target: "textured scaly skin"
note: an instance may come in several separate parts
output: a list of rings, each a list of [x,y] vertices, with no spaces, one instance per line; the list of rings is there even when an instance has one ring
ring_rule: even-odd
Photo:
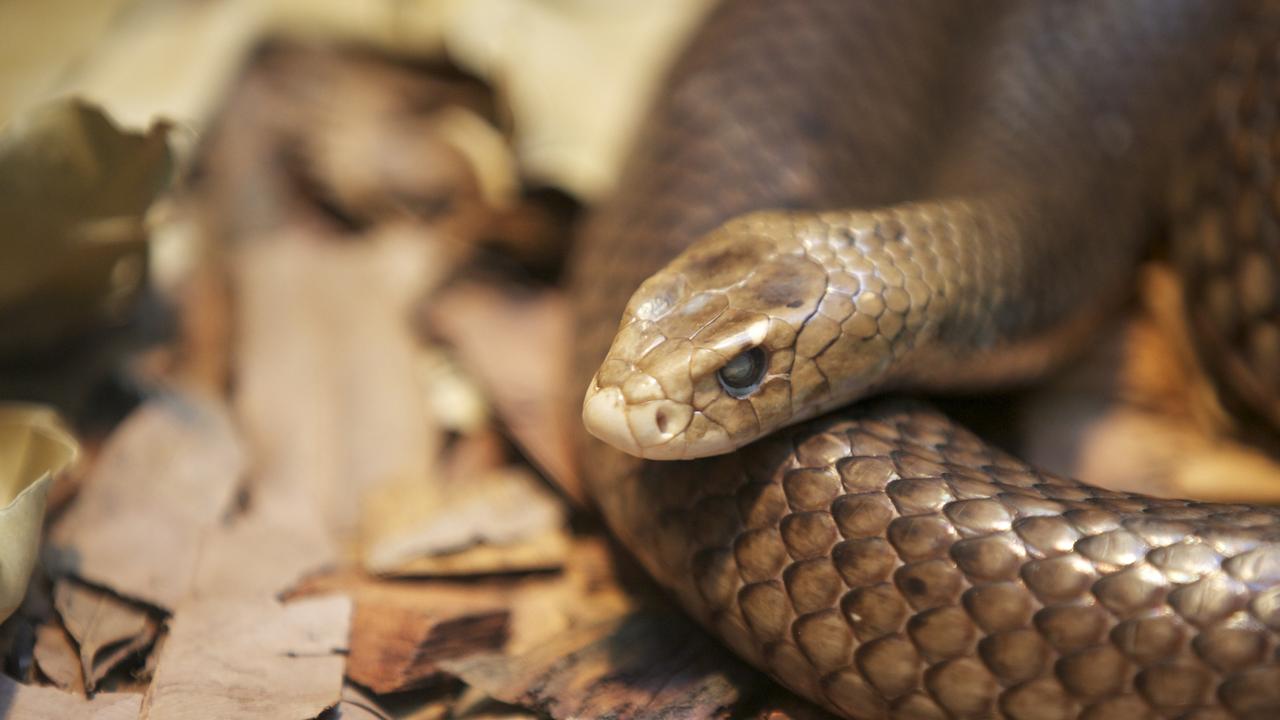
[[[1113,309],[1208,78],[1213,53],[1236,20],[1234,4],[1220,2],[992,3],[740,0],[719,9],[676,67],[614,201],[591,223],[573,269],[583,348],[579,370],[584,386],[605,355],[630,292],[690,244],[735,217],[763,209],[835,210],[817,219],[748,217],[772,251],[788,247],[820,265],[825,279],[817,310],[794,318],[788,297],[746,297],[758,257],[719,263],[729,282],[685,274],[745,313],[760,313],[793,338],[787,376],[796,405],[841,372],[819,350],[859,331],[890,358],[885,373],[860,387],[963,384],[1040,370],[1084,318]],[[846,717],[1007,717],[1012,718],[1273,717],[1280,713],[1280,516],[1268,509],[1168,501],[1105,491],[1031,469],[921,406],[882,400],[776,431],[734,453],[688,462],[643,462],[591,441],[583,449],[590,487],[612,529],[683,606],[742,656],[797,692]],[[626,392],[622,366],[642,364],[648,343],[623,339],[615,348],[625,362],[597,378]],[[951,214],[956,202],[980,229],[956,234],[966,223],[922,221]],[[698,396],[697,378],[668,381],[672,396]],[[722,429],[736,422],[727,408],[702,413]],[[631,392],[642,401],[652,385],[638,380]],[[659,328],[666,339],[681,333],[679,324]],[[806,243],[794,227],[818,227]],[[670,378],[655,360],[654,381]],[[841,272],[858,283],[832,283]]]

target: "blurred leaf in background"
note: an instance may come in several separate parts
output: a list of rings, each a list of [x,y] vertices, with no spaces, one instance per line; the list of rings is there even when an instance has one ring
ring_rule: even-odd
[[[79,101],[65,99],[17,116],[0,128],[0,359],[46,351],[59,341],[121,313],[143,285],[147,255],[144,213],[170,176],[170,157],[164,124],[155,124],[145,135],[121,131],[100,109]]]

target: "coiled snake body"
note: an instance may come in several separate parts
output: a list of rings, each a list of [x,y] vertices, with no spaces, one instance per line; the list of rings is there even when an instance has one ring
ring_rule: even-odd
[[[802,695],[848,718],[1006,718],[1280,717],[1280,514],[1271,509],[1156,499],[1095,488],[1026,466],[923,406],[894,400],[855,401],[884,390],[971,387],[1033,376],[1067,353],[1117,304],[1152,228],[1172,227],[1179,261],[1198,278],[1187,284],[1192,317],[1225,381],[1261,417],[1280,420],[1280,184],[1280,16],[1274,3],[1174,0],[955,3],[948,0],[730,0],[714,12],[672,73],[614,199],[590,223],[573,267],[587,425],[627,455],[593,440],[584,449],[589,486],[611,528],[684,607],[742,657]]]

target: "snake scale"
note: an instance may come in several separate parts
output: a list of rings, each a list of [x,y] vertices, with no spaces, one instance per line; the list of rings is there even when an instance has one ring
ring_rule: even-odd
[[[713,11],[675,66],[658,99],[615,195],[589,222],[571,268],[587,426],[610,443],[584,441],[588,485],[611,529],[684,608],[742,657],[803,696],[846,718],[1280,718],[1280,513],[1270,508],[1159,499],[1104,490],[1037,469],[991,446],[932,409],[908,400],[865,398],[896,390],[971,388],[1033,377],[1083,343],[1100,318],[1115,313],[1149,237],[1165,231],[1187,276],[1190,319],[1224,388],[1259,417],[1280,422],[1280,44],[1278,3],[1213,0],[1087,0],[1056,2],[917,0],[727,0]]]

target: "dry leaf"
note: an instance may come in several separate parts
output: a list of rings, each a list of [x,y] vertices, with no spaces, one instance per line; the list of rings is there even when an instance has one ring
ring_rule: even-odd
[[[143,285],[146,255],[146,236],[142,216],[168,175],[169,161],[164,128],[156,126],[145,135],[122,132],[98,109],[78,101],[60,101],[15,118],[0,129],[0,227],[5,227],[5,241],[0,247],[0,355],[30,355],[118,313]]]
[[[36,629],[36,642],[33,652],[34,659],[41,673],[60,689],[82,696],[86,694],[83,671],[73,639],[61,623],[55,620],[43,624]]]
[[[233,598],[274,597],[296,584],[299,579],[335,562],[339,554],[329,534],[306,509],[292,514],[286,507],[276,504],[254,504],[249,511],[207,538],[194,571],[192,594],[199,598],[228,597]]]
[[[57,582],[54,592],[55,606],[68,632],[77,641],[86,689],[92,693],[99,681],[118,664],[151,645],[159,629],[158,623],[141,607],[100,590],[64,579]]]
[[[23,685],[0,673],[0,708],[6,717],[23,720],[137,720],[142,699],[142,695],[126,693],[100,693],[89,701],[52,688]]]
[[[633,607],[613,579],[604,546],[594,538],[575,543],[564,572],[521,578],[488,579],[464,583],[436,580],[390,581],[348,571],[310,578],[289,595],[293,597],[344,591],[352,596],[356,606],[347,673],[359,683],[375,688],[390,688],[416,683],[439,673],[438,661],[445,657],[458,658],[491,650],[505,642],[506,652],[521,653],[540,646],[574,626],[616,617]],[[466,631],[463,643],[450,636],[460,630]]]
[[[564,529],[565,511],[560,501],[523,468],[514,466],[468,479],[444,490],[445,497],[435,505],[409,503],[397,492],[369,504],[380,513],[365,523],[375,535],[367,540],[363,560],[365,568],[371,572],[401,574],[421,570],[435,559],[445,560],[439,567],[450,567],[450,574],[467,573],[474,574],[508,570],[548,569],[560,565],[569,544]],[[461,553],[479,546],[495,549],[473,567],[458,559]],[[527,542],[538,550],[517,557]]]
[[[567,303],[560,294],[550,291],[533,293],[505,292],[499,288],[472,283],[459,286],[437,298],[428,311],[432,327],[455,347],[464,366],[474,373],[492,399],[496,410],[515,440],[532,461],[574,500],[584,499],[573,458],[573,418],[569,413],[568,367],[573,347],[573,336]]]
[[[152,400],[135,411],[108,440],[82,493],[50,531],[48,560],[52,571],[75,575],[92,583],[162,608],[171,609],[189,592],[202,542],[230,509],[246,462],[227,410],[219,402],[190,395],[171,395]]]
[[[8,617],[21,603],[37,557],[47,495],[54,475],[61,473],[74,461],[79,448],[52,410],[38,405],[0,404],[0,536],[0,622]]]
[[[766,684],[674,610],[648,610],[570,630],[519,656],[488,655],[441,663],[444,668],[501,701],[534,709],[558,719],[593,717],[638,718],[722,718],[740,699],[740,688]]]
[[[230,599],[192,600],[179,607],[174,615],[142,716],[145,720],[176,720],[216,718],[283,720],[306,720],[339,703],[352,602],[346,597],[315,597],[282,604],[269,599]]]

